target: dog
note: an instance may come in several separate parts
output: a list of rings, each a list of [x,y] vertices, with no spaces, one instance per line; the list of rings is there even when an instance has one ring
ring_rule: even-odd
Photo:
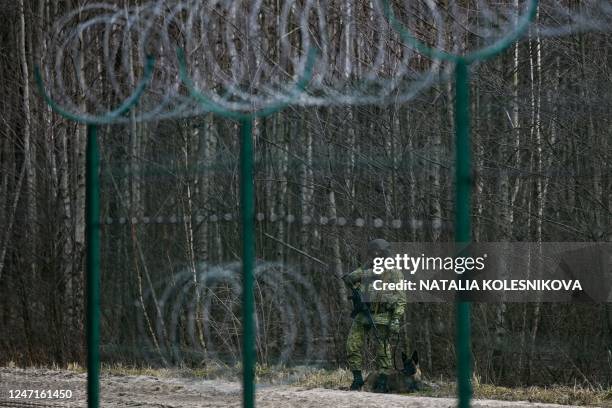
[[[404,352],[402,352],[402,356],[403,368],[399,370],[395,370],[391,373],[389,375],[387,380],[388,392],[395,393],[408,393],[423,390],[425,387],[422,378],[422,374],[419,365],[418,354],[416,350],[415,350],[409,360]],[[378,376],[378,372],[372,372],[366,377],[363,388],[366,391],[373,391]]]

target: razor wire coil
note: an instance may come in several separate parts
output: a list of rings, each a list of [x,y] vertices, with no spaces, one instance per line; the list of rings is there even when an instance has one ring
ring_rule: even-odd
[[[84,121],[104,123],[157,120],[200,115],[213,107],[230,112],[256,112],[271,106],[291,104],[307,106],[404,103],[446,76],[447,66],[460,58],[480,59],[488,49],[518,36],[537,8],[538,18],[530,27],[531,34],[543,37],[582,31],[608,29],[612,13],[610,1],[586,0],[579,8],[563,0],[535,1],[450,1],[445,7],[432,0],[409,2],[376,0],[365,3],[313,0],[286,0],[275,5],[264,1],[178,0],[158,0],[136,6],[123,7],[110,3],[94,3],[75,10],[57,21],[50,33],[50,43],[42,59],[41,84],[58,107]],[[123,106],[142,93],[143,97],[134,112],[128,115],[110,106]],[[191,87],[206,97],[210,104],[204,106],[188,91]],[[185,61],[177,56],[177,50],[183,50]],[[301,79],[307,82],[303,89],[297,85]]]
[[[236,262],[224,264],[197,264],[195,272],[187,268],[168,279],[157,282],[155,286],[146,290],[143,296],[144,306],[158,311],[152,314],[152,327],[147,327],[147,323],[141,313],[137,314],[137,325],[143,345],[141,349],[145,358],[151,362],[168,361],[182,363],[195,356],[200,360],[217,361],[234,364],[238,361],[239,348],[237,339],[240,335],[239,324],[231,321],[240,315],[241,277],[241,264]],[[256,265],[255,275],[258,297],[256,319],[258,348],[271,344],[275,345],[268,358],[270,364],[283,365],[296,358],[296,353],[302,356],[302,364],[306,360],[312,363],[323,361],[326,353],[325,347],[315,347],[322,339],[326,339],[330,330],[330,324],[325,306],[317,290],[310,281],[303,276],[300,270],[279,263],[263,262]],[[277,327],[265,327],[265,307],[272,307]],[[137,301],[134,305],[139,308],[143,306]],[[271,334],[274,338],[264,339]],[[154,292],[161,293],[157,297]],[[202,338],[197,330],[201,330]]]

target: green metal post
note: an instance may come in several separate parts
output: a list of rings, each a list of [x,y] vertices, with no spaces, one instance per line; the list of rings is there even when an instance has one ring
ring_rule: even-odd
[[[469,73],[469,66],[464,60],[460,60],[456,63],[455,72],[455,83],[456,87],[455,108],[456,156],[456,197],[455,204],[456,208],[455,223],[455,241],[461,244],[468,244],[471,240],[471,163],[470,118]],[[458,408],[469,408],[472,394],[471,379],[470,315],[470,303],[459,300],[456,305],[456,336],[458,388]]]
[[[86,321],[87,353],[87,373],[88,408],[99,408],[99,382],[100,360],[99,352],[100,334],[100,225],[100,195],[99,172],[99,154],[97,142],[97,125],[89,124],[87,128],[86,163],[86,238],[87,242],[86,265],[87,316]]]
[[[87,124],[86,165],[86,244],[86,325],[87,363],[88,375],[87,380],[88,408],[99,408],[99,384],[100,362],[99,348],[100,342],[100,199],[99,170],[99,153],[97,141],[98,126],[102,124],[111,124],[138,103],[140,98],[151,80],[154,66],[154,58],[147,56],[143,78],[130,96],[123,101],[118,107],[101,116],[93,116],[85,114],[72,112],[54,100],[45,90],[41,74],[37,65],[34,69],[34,76],[39,92],[51,109],[68,120]]]
[[[253,283],[254,279],[253,275],[255,250],[254,233],[254,203],[253,144],[252,135],[253,124],[251,118],[244,118],[240,120],[241,145],[240,158],[241,168],[240,189],[242,228],[243,295],[242,293],[243,326],[243,408],[253,408],[254,404],[255,348],[255,327]]]

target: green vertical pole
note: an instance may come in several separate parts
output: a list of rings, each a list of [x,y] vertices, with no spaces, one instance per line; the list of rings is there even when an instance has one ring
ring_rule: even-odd
[[[469,73],[469,65],[461,59],[456,63],[455,72],[455,83],[456,87],[455,108],[456,158],[455,241],[462,244],[468,244],[471,240],[471,163],[470,118]],[[469,408],[472,394],[471,379],[470,320],[470,302],[459,300],[456,305],[456,331],[458,403],[459,408]]]
[[[89,124],[87,128],[86,163],[86,238],[87,242],[86,257],[86,288],[87,294],[86,303],[87,371],[88,408],[99,408],[99,381],[100,359],[99,353],[100,333],[100,228],[99,220],[100,216],[99,154],[97,142],[97,125]]]
[[[252,134],[253,124],[251,118],[240,119],[241,148],[240,155],[241,170],[240,187],[242,231],[243,292],[242,296],[243,324],[243,407],[248,408],[254,408],[255,344],[255,318],[254,314],[253,273],[255,249],[254,236],[254,214],[253,145]]]

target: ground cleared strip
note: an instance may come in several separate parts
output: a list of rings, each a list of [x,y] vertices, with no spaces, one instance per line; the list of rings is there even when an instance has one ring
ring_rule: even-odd
[[[105,408],[137,407],[142,408],[214,408],[233,407],[240,408],[242,404],[241,386],[239,382],[219,379],[209,380],[200,378],[174,376],[170,371],[164,375],[127,375],[105,374],[101,375],[101,406]],[[455,398],[411,395],[383,394],[376,394],[368,392],[353,392],[315,387],[308,387],[285,384],[262,384],[257,386],[256,403],[257,408],[318,408],[329,406],[363,408],[447,408],[456,406]],[[86,406],[86,374],[63,370],[0,368],[0,408],[23,407],[56,407],[73,408]],[[8,389],[70,389],[73,393],[71,400],[54,401],[50,400],[8,400]],[[505,408],[530,407],[528,408],[567,408],[571,406],[522,401],[501,401],[490,399],[475,399],[472,403],[472,407]],[[608,399],[595,402],[591,401],[590,406],[608,406]]]
[[[73,406],[68,404],[43,402],[26,401],[6,400],[0,400],[0,407],[5,408],[13,408],[11,407],[20,408],[26,408],[30,407],[35,408],[65,408]]]

